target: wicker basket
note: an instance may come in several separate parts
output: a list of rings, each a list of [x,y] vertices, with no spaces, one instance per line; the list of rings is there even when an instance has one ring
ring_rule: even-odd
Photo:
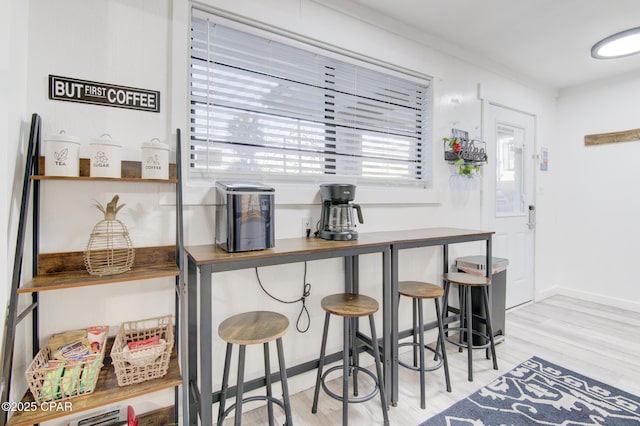
[[[75,397],[92,393],[95,388],[104,359],[106,345],[102,344],[100,353],[88,355],[79,360],[62,362],[59,366],[52,367],[46,365],[51,359],[51,352],[49,345],[45,345],[38,353],[25,372],[26,380],[35,401],[39,404],[48,401],[62,401]]]
[[[112,362],[116,373],[118,385],[123,386],[146,381],[164,376],[167,372],[174,341],[174,334],[171,315],[137,321],[123,323],[119,330],[111,351]],[[158,347],[128,350],[127,343],[146,340],[158,335],[165,343],[161,351]]]

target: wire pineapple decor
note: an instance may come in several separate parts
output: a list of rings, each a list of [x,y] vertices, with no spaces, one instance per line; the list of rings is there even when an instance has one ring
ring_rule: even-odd
[[[89,274],[99,276],[116,274],[129,271],[134,262],[135,252],[127,228],[120,220],[116,219],[116,215],[126,204],[117,205],[120,196],[116,195],[105,207],[98,203],[94,206],[104,214],[104,219],[98,222],[94,227],[89,239],[84,255],[84,263]]]

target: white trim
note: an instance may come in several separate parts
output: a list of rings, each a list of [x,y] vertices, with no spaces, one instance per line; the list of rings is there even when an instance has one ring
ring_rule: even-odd
[[[379,186],[358,185],[356,198],[359,205],[387,205],[402,206],[433,204],[441,204],[444,197],[441,191],[410,188],[399,188],[395,187],[386,189]],[[319,184],[299,184],[271,182],[259,182],[275,188],[275,202],[277,206],[320,205]],[[183,189],[183,205],[188,206],[212,206],[216,204],[215,197],[215,187],[208,185],[197,186],[193,185],[185,185]],[[165,191],[159,190],[160,205],[175,205],[175,193],[171,191]]]
[[[558,295],[600,304],[607,306],[640,313],[640,302],[622,298],[590,292],[563,287],[554,287],[536,295],[535,301],[539,302],[547,298]]]
[[[255,34],[264,37],[266,33],[276,41],[305,49],[313,48],[315,52],[338,59],[344,60],[345,56],[374,67],[385,72],[393,71],[394,75],[404,78],[412,77],[421,82],[425,80],[432,81],[434,76],[403,67],[368,56],[290,31],[286,30],[205,4],[194,1],[191,8],[193,14],[202,19],[207,19],[238,30]]]
[[[559,294],[559,292],[558,287],[553,287],[540,292],[536,292],[534,296],[534,301],[536,302],[540,302],[546,299]]]

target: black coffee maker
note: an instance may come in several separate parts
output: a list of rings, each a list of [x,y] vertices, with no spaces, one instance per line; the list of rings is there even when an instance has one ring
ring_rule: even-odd
[[[318,237],[329,240],[354,240],[358,238],[358,234],[355,230],[356,225],[353,212],[356,211],[359,223],[363,224],[363,217],[360,205],[350,203],[354,200],[356,185],[346,184],[322,184],[320,187],[320,193],[322,201],[322,209]]]

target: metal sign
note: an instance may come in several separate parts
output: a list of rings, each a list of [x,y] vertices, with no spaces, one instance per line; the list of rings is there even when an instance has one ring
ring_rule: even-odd
[[[467,140],[461,142],[461,149],[459,153],[460,158],[464,159],[465,161],[480,162],[485,162],[487,158],[485,146],[486,145],[484,141],[474,140]]]
[[[153,112],[160,112],[160,92],[156,91],[109,84],[53,75],[49,75],[49,99],[90,104],[107,106]]]

